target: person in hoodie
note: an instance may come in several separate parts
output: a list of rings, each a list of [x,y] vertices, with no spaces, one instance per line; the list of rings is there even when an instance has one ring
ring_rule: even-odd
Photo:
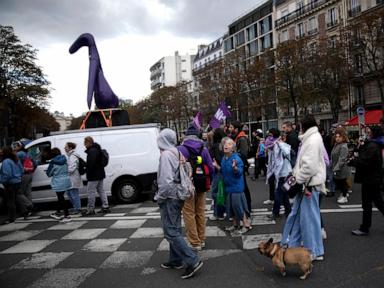
[[[363,141],[359,144],[358,151],[358,157],[352,157],[349,162],[349,165],[356,167],[355,182],[362,184],[362,204],[363,212],[362,223],[359,229],[353,230],[351,234],[358,236],[363,236],[368,235],[372,220],[372,201],[379,211],[384,215],[384,204],[380,188],[383,183],[383,160],[382,149],[384,149],[384,138],[382,129],[378,126],[366,127],[366,132],[368,139],[367,141]]]
[[[188,240],[193,249],[198,251],[205,247],[205,239],[206,241],[205,230],[206,225],[205,216],[205,200],[206,198],[205,191],[196,191],[194,198],[185,201],[183,211],[184,223],[185,221],[186,235]],[[203,164],[207,165],[209,169],[209,174],[212,179],[214,172],[214,168],[210,154],[208,150],[204,145],[204,142],[199,138],[200,132],[195,126],[192,121],[189,125],[182,143],[178,148],[181,154],[189,161],[191,161],[192,153],[197,156],[201,156]]]
[[[57,220],[61,220],[65,223],[71,221],[67,204],[64,197],[65,192],[71,188],[71,182],[69,177],[68,172],[67,160],[65,156],[61,154],[60,150],[57,148],[52,148],[50,153],[52,158],[46,171],[47,177],[52,177],[51,181],[51,185],[52,189],[56,194],[58,199],[57,206],[57,211],[49,216]],[[62,209],[64,212],[64,219],[60,213]]]
[[[161,264],[161,267],[165,269],[180,269],[185,268],[185,272],[181,277],[183,280],[191,277],[203,266],[203,262],[199,258],[197,254],[187,244],[182,234],[181,217],[181,211],[185,202],[179,198],[177,192],[177,186],[180,181],[180,176],[179,169],[181,156],[176,147],[176,133],[172,130],[167,128],[161,131],[157,139],[157,143],[160,150],[160,157],[157,178],[157,183],[158,189],[155,195],[155,199],[159,205],[164,236],[169,243],[170,247],[169,258],[168,262]]]
[[[291,146],[286,143],[287,138],[287,134],[283,132],[278,140],[274,142],[273,148],[271,151],[271,161],[269,167],[274,175],[277,183],[275,190],[274,203],[273,207],[272,214],[268,215],[269,219],[275,220],[280,217],[280,205],[283,204],[285,209],[285,214],[287,218],[291,211],[291,207],[288,195],[286,191],[282,189],[284,183],[287,176],[292,173],[291,158]]]
[[[87,210],[82,216],[90,216],[95,215],[95,195],[97,190],[100,197],[102,204],[102,208],[97,213],[110,213],[109,205],[107,195],[103,187],[103,181],[106,176],[104,167],[101,160],[102,155],[101,147],[98,143],[94,142],[93,138],[89,136],[84,138],[84,145],[86,149],[85,153],[87,154],[86,165],[86,177],[88,181],[87,186],[88,201],[87,206]]]
[[[2,151],[3,154],[2,159],[2,163],[0,171],[0,182],[4,187],[4,194],[7,205],[8,215],[8,219],[3,223],[6,224],[13,223],[16,218],[16,196],[18,191],[21,187],[21,180],[23,172],[23,168],[15,153],[13,152],[11,147],[4,147]]]

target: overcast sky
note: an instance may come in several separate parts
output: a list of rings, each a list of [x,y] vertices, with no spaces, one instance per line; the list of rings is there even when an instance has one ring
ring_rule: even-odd
[[[86,96],[89,63],[88,50],[85,46],[72,56],[68,51],[69,47],[80,34],[87,32],[94,35],[99,52],[105,76],[111,87],[120,99],[131,99],[136,102],[150,94],[150,67],[162,57],[172,55],[177,51],[181,54],[194,54],[199,44],[208,44],[223,35],[227,30],[227,26],[235,19],[257,6],[261,0],[111,0],[0,0],[0,24],[12,26],[22,42],[30,44],[38,50],[38,62],[51,83],[52,95],[50,110],[63,112],[67,115],[71,114],[78,116],[87,111]]]

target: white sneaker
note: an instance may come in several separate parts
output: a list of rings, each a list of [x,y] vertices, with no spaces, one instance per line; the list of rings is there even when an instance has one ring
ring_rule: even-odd
[[[217,217],[213,215],[212,214],[209,218],[209,220],[214,221],[218,220],[218,217]]]
[[[50,213],[50,217],[56,220],[62,220],[63,218],[63,216],[56,212],[51,214]]]
[[[323,261],[324,260],[324,256],[322,255],[318,256],[312,255],[311,256],[312,261]]]
[[[352,194],[353,190],[349,189],[351,190],[348,190],[348,194]]]
[[[266,200],[262,203],[265,205],[271,205],[275,202],[274,201],[267,199],[269,200]]]
[[[348,198],[343,196],[341,197],[337,200],[338,205],[339,204],[344,204],[348,203]]]
[[[322,239],[325,240],[327,239],[327,234],[324,228],[321,228]]]
[[[71,221],[71,219],[68,215],[67,217],[65,217],[59,222],[63,223],[67,223]]]

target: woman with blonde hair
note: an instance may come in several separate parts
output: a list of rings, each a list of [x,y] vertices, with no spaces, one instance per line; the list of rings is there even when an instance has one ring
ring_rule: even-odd
[[[348,144],[348,138],[345,129],[340,127],[335,130],[334,139],[334,146],[331,153],[331,157],[333,177],[336,188],[340,190],[341,194],[337,201],[340,204],[344,204],[348,202],[348,191],[347,178],[350,177],[350,167],[347,166],[347,161],[349,153],[348,147],[347,142]]]

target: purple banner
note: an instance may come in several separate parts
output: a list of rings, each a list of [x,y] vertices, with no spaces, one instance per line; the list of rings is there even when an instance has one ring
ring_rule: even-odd
[[[199,111],[193,119],[193,123],[194,123],[196,128],[199,130],[201,129],[202,119],[202,113]]]
[[[221,124],[227,117],[231,117],[231,114],[225,103],[226,102],[221,102],[219,106],[217,111],[213,117],[210,121],[210,126],[214,129],[219,128]]]

